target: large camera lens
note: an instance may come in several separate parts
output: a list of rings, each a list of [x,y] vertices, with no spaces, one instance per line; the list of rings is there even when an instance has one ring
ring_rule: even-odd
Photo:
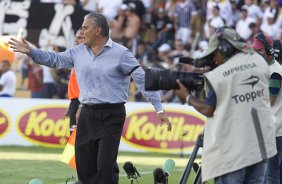
[[[145,69],[145,90],[148,91],[154,91],[159,90],[160,73],[160,69]]]
[[[179,87],[176,81],[178,79],[182,82],[184,86],[191,90],[199,89],[203,87],[204,82],[203,75],[201,74],[191,72],[179,71],[174,71],[166,69],[167,70],[165,70],[153,68],[151,69],[145,69],[145,90],[150,91],[164,90],[179,89]]]

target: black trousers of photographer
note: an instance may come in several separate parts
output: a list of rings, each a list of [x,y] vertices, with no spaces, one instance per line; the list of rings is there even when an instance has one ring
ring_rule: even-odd
[[[75,146],[75,155],[77,168],[77,172],[79,180],[83,182],[83,184],[118,184],[118,179],[119,169],[116,161],[124,122],[125,121],[126,113],[125,108],[123,103],[119,103],[117,104],[109,104],[87,105],[83,105],[80,115],[78,124],[77,131]]]

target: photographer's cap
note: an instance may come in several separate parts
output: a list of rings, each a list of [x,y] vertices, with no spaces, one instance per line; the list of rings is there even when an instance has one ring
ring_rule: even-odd
[[[255,36],[254,40],[253,41],[252,48],[256,51],[258,51],[265,47],[264,43]],[[268,43],[273,47],[273,40],[268,36],[269,35],[263,34]]]
[[[232,46],[241,51],[245,53],[254,53],[253,49],[246,43],[243,41],[241,39],[238,33],[233,29],[228,27],[223,27],[225,28],[217,28],[219,29],[217,30],[222,29],[221,38],[229,42]],[[197,58],[199,60],[204,58],[208,56],[213,53],[217,48],[218,50],[219,42],[219,38],[218,31],[217,31],[213,34],[212,34],[209,40],[209,43],[208,48],[202,55]]]
[[[210,37],[207,50],[200,55],[197,59],[202,59],[208,56],[214,52],[218,47],[218,40],[215,35],[214,33],[213,35],[210,36],[212,37]]]

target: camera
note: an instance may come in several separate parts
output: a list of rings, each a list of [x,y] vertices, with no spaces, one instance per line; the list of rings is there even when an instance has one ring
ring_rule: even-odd
[[[211,70],[212,70],[217,67],[216,63],[215,63],[213,58],[213,54],[211,54],[203,58],[199,59],[195,59],[188,57],[180,57],[179,59],[179,63],[192,65],[197,68],[205,67],[209,67],[210,69]]]
[[[200,67],[209,67],[209,70],[212,70],[217,67],[217,66],[213,58],[214,56],[213,52],[212,54],[209,55],[201,59],[197,59],[197,57],[194,61],[194,66],[199,68]]]
[[[149,68],[145,70],[145,90],[147,91],[168,90],[175,89],[179,89],[179,87],[176,81],[178,79],[181,81],[186,88],[193,91],[193,90],[198,91],[202,90],[204,86],[204,74],[195,72],[177,71],[167,69]],[[197,68],[203,67],[207,67],[210,69],[208,70],[213,70],[216,66],[216,65],[213,59],[213,54],[210,54],[210,55],[200,60],[196,59],[193,59],[189,57],[183,57],[179,58],[179,62],[184,64],[188,64],[192,65]]]
[[[196,73],[192,72],[179,71],[175,71],[167,69],[149,68],[145,70],[145,90],[147,91],[168,90],[175,89],[179,89],[179,87],[176,81],[178,79],[182,82],[184,86],[191,90],[193,90],[202,89],[204,85],[204,79],[203,74]]]

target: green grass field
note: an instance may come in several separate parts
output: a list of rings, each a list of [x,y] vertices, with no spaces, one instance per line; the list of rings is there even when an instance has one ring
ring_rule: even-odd
[[[63,149],[55,149],[39,147],[25,147],[3,146],[0,149],[0,184],[28,184],[31,179],[36,178],[41,179],[46,184],[64,184],[69,177],[76,176],[76,172],[66,164],[59,161]],[[130,184],[122,167],[125,161],[132,161],[142,176],[138,180],[139,184],[153,184],[153,170],[158,167],[161,167],[168,158],[175,160],[175,167],[169,179],[169,184],[178,184],[180,178],[188,162],[188,158],[180,158],[179,155],[164,154],[158,153],[128,153],[120,152],[118,158],[118,162],[120,170],[120,177],[119,184]],[[194,174],[193,172],[187,183],[190,184],[193,182]]]

